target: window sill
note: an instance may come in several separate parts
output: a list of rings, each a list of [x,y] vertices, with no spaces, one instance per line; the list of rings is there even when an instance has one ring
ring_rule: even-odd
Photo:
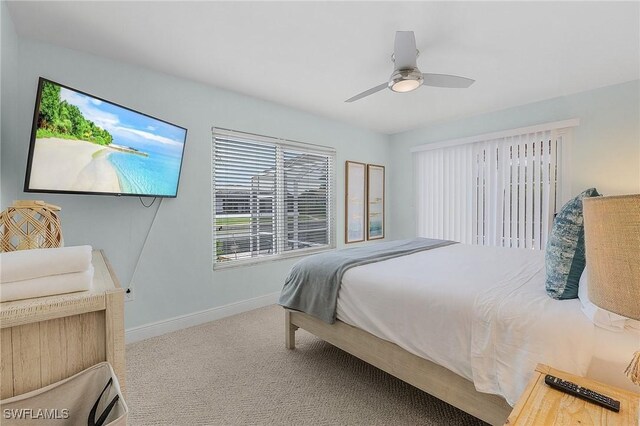
[[[261,264],[283,260],[291,259],[331,251],[336,249],[335,245],[319,248],[297,250],[293,252],[277,255],[269,255],[241,260],[233,260],[225,262],[216,262],[214,259],[213,268],[214,271],[218,271],[237,268],[255,266]]]

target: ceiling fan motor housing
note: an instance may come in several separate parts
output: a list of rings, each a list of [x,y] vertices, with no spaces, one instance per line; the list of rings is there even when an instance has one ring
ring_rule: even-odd
[[[395,92],[408,92],[416,89],[422,85],[424,80],[423,75],[418,68],[402,68],[394,71],[390,77],[388,84],[388,87]]]

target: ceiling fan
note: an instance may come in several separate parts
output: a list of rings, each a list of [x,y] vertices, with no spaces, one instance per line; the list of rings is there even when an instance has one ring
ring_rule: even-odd
[[[421,73],[417,66],[417,57],[419,52],[416,48],[415,36],[413,31],[397,31],[395,37],[394,52],[392,56],[392,62],[394,62],[394,70],[388,81],[363,92],[346,100],[345,102],[352,102],[358,100],[387,88],[395,92],[401,92],[401,93],[413,91],[423,85],[450,88],[466,88],[475,82],[475,80],[459,76],[443,74]]]

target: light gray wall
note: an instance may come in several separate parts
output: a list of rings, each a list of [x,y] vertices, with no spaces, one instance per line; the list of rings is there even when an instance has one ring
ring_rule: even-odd
[[[3,0],[0,4],[0,108],[0,171],[2,175],[12,173],[12,165],[4,154],[4,146],[15,140],[15,128],[16,114],[18,59],[18,38],[6,4]],[[7,185],[8,179],[2,178],[0,184],[0,205],[4,206],[12,201],[17,195],[14,186]]]
[[[411,147],[424,144],[578,117],[582,123],[574,130],[570,177],[571,191],[574,195],[589,187],[596,187],[601,192],[608,195],[640,192],[640,79],[630,82],[525,105],[500,111],[432,125],[424,128],[393,135],[389,139],[392,148],[390,161],[392,173],[389,177],[389,193],[393,214],[391,220],[392,238],[404,238],[416,235],[416,225]]]
[[[42,76],[188,128],[188,136],[178,198],[163,201],[143,252],[135,278],[135,300],[126,304],[126,328],[248,299],[279,291],[290,267],[296,260],[274,261],[254,266],[212,272],[211,125],[335,147],[337,151],[337,230],[343,229],[344,179],[344,160],[351,160],[388,165],[389,150],[386,136],[268,102],[83,53],[28,40],[19,39],[19,95],[17,105],[16,138],[3,145],[3,157],[14,166],[10,173],[2,173],[3,184],[15,190],[19,197],[43,199],[60,206],[64,237],[67,245],[90,244],[105,251],[125,287],[133,275],[135,264],[158,204],[149,209],[142,208],[138,198],[70,195],[24,194],[21,190],[24,177],[38,77]],[[343,243],[342,232],[337,231],[338,245]]]

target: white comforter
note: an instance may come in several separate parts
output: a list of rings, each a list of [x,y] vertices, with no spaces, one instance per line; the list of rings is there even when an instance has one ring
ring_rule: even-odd
[[[343,277],[337,308],[338,319],[392,342],[417,355],[435,362],[474,382],[478,391],[502,395],[512,406],[523,391],[536,364],[545,363],[562,370],[581,375],[587,374],[595,349],[595,332],[593,324],[581,313],[579,300],[556,301],[546,295],[544,287],[544,252],[458,244],[350,269]],[[622,338],[627,342],[636,338],[640,344],[640,334]],[[630,359],[632,353],[619,356]]]

